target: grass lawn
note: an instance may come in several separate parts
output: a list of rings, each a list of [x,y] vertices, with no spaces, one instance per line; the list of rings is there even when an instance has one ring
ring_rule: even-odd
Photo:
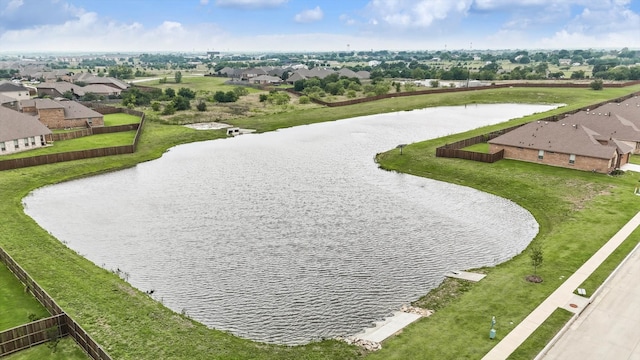
[[[183,76],[181,83],[175,83],[175,78],[173,74],[167,77],[167,82],[161,85],[160,80],[153,80],[139,83],[139,85],[157,87],[163,89],[168,88],[172,88],[176,91],[183,87],[185,87],[197,92],[209,92],[214,93],[217,91],[222,91],[226,92],[232,90],[237,86],[235,85],[226,85],[225,82],[231,79],[230,78],[203,76],[190,76],[182,71]],[[253,88],[247,87],[250,93],[258,93],[263,91]]]
[[[464,150],[473,152],[484,153],[489,153],[489,144],[487,143],[479,143],[471,146],[466,147],[461,150]]]
[[[406,146],[402,157],[395,149],[377,156],[379,163],[385,168],[469,186],[508,198],[529,210],[540,224],[540,232],[534,241],[543,246],[544,262],[538,273],[546,280],[540,284],[528,284],[523,278],[533,271],[526,253],[496,267],[481,269],[489,275],[479,283],[468,286],[432,316],[409,326],[398,336],[386,342],[381,351],[367,355],[362,350],[338,341],[330,340],[294,347],[256,343],[210,329],[168,309],[123,281],[118,276],[93,264],[65,246],[23,213],[21,199],[34,189],[45,185],[127,167],[159,157],[169,147],[183,143],[226,137],[224,131],[198,131],[175,125],[165,125],[152,120],[147,123],[137,153],[0,172],[0,210],[5,220],[0,223],[0,243],[53,297],[74,318],[116,359],[362,359],[478,359],[496,343],[487,339],[491,315],[498,319],[498,340],[517,324],[539,303],[640,209],[637,197],[632,192],[640,177],[632,172],[616,177],[507,160],[486,164],[453,159],[434,158],[436,146],[501,127],[495,126]],[[432,106],[477,103],[567,103],[566,109],[577,108],[640,90],[640,85],[632,88],[597,91],[585,89],[499,89],[399,98],[339,108],[318,108],[232,120],[232,124],[261,131],[383,112],[414,109]],[[563,111],[555,110],[510,121],[505,127]],[[554,320],[549,327],[557,328]]]
[[[111,114],[104,115],[104,126],[114,126],[128,124],[134,124],[140,122],[140,118],[136,116],[123,113],[117,113]]]
[[[126,145],[131,145],[135,137],[136,131],[128,131],[126,132],[122,132],[87,136],[69,140],[63,140],[54,142],[52,146],[11,154],[3,155],[0,160],[18,158],[30,157],[40,155],[52,154],[79,150],[83,150],[108,147]]]
[[[632,155],[629,160],[630,163],[640,165],[640,155]]]
[[[0,331],[2,331],[31,322],[36,319],[51,317],[47,310],[29,293],[25,292],[25,287],[4,264],[0,263],[0,282],[1,286],[0,297]]]
[[[55,352],[46,343],[15,353],[4,358],[6,360],[39,360],[43,359],[52,360],[86,360],[91,358],[79,347],[71,337],[68,336],[61,339],[55,348]]]

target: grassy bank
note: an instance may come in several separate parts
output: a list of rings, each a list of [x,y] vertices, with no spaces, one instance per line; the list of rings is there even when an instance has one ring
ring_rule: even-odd
[[[640,204],[633,191],[640,178],[635,172],[616,177],[508,160],[503,160],[493,164],[478,163],[454,159],[435,158],[435,147],[472,135],[483,133],[488,129],[478,129],[463,136],[458,135],[411,145],[404,148],[403,155],[394,149],[377,157],[383,168],[465,185],[511,199],[531,212],[540,224],[540,231],[533,242],[542,246],[544,253],[544,265],[537,272],[546,280],[540,284],[528,283],[523,279],[533,271],[528,253],[520,254],[510,261],[493,268],[481,269],[489,275],[479,283],[472,285],[434,315],[406,329],[402,335],[388,341],[380,352],[371,355],[372,359],[399,359],[416,358],[417,353],[426,358],[475,359],[486,353],[496,343],[488,339],[489,321],[493,315],[498,319],[498,340],[505,335],[554,290],[634,215],[640,210]],[[640,239],[636,231],[625,243],[619,252],[605,263],[591,279],[590,290],[598,286],[616,264]],[[513,358],[529,358],[546,342],[533,339],[526,344],[527,350]],[[549,329],[542,336],[545,340],[562,326],[561,315],[551,320]]]
[[[372,358],[388,359],[441,358],[477,358],[492,345],[487,339],[489,318],[495,315],[499,320],[499,338],[520,320],[543,298],[560,284],[562,276],[566,277],[638,210],[637,199],[627,188],[639,180],[633,173],[611,179],[607,176],[508,161],[486,164],[434,158],[435,147],[469,135],[453,136],[408,146],[401,157],[396,150],[379,156],[379,160],[386,168],[470,186],[512,199],[532,212],[540,224],[540,235],[535,239],[544,246],[545,262],[539,272],[546,281],[541,284],[528,284],[522,280],[531,270],[526,257],[520,256],[505,264],[486,270],[489,276],[431,317],[411,326],[400,336],[386,343],[381,353],[371,354]],[[163,125],[150,121],[146,126],[137,152],[133,154],[0,172],[0,209],[5,219],[0,225],[0,244],[116,359],[356,359],[364,356],[361,350],[336,341],[325,341],[298,347],[275,346],[248,341],[203,326],[167,309],[110,272],[99,268],[64,246],[24,214],[20,200],[34,189],[45,185],[131,166],[158,157],[170,147],[179,144],[225,137],[224,131],[198,131],[179,126]],[[601,92],[578,89],[506,89],[400,98],[339,108],[321,108],[304,111],[234,120],[233,125],[267,131],[280,128],[383,112],[468,103],[565,103],[572,109],[640,90],[636,89],[607,89]],[[482,133],[485,129],[469,132]],[[533,116],[515,122],[530,120]]]

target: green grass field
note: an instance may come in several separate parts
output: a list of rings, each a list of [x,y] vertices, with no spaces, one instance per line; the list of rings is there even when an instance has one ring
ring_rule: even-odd
[[[414,109],[432,106],[480,103],[565,103],[565,108],[512,120],[507,123],[406,146],[403,157],[394,149],[377,157],[383,168],[468,186],[511,199],[531,212],[540,224],[540,231],[534,242],[543,245],[544,262],[538,273],[546,280],[540,284],[527,283],[524,279],[532,270],[526,253],[493,268],[484,268],[488,278],[467,288],[432,316],[409,326],[400,335],[385,342],[381,351],[370,354],[341,342],[329,340],[296,347],[261,344],[238,338],[217,330],[212,330],[166,308],[143,293],[133,288],[111,272],[101,269],[68,248],[23,213],[21,199],[34,189],[45,185],[128,167],[159,157],[169,147],[183,143],[226,137],[223,131],[198,131],[179,126],[147,122],[137,153],[0,172],[0,210],[5,216],[0,225],[0,243],[56,300],[75,319],[116,359],[362,359],[478,359],[494,345],[488,338],[490,316],[498,317],[499,340],[521,320],[640,209],[636,196],[632,194],[640,176],[634,172],[615,177],[507,160],[486,164],[453,159],[434,158],[436,146],[508,126],[617,97],[640,89],[636,87],[598,91],[583,89],[499,89],[399,98],[339,108],[321,108],[233,120],[232,124],[261,131],[383,112]],[[542,340],[554,332],[565,320],[561,317],[550,321],[549,330],[543,331]],[[638,235],[630,237],[630,244],[638,241]],[[545,342],[534,338],[534,344]]]
[[[39,155],[43,155],[74,151],[125,145],[131,145],[135,137],[136,131],[128,131],[115,133],[94,135],[82,137],[70,140],[55,141],[52,146],[5,155],[0,158],[0,160],[30,157]]]
[[[50,316],[46,309],[29,293],[25,291],[25,287],[4,264],[0,263],[0,282],[1,286],[0,297],[0,331],[5,330],[28,323],[36,319],[46,318]]]
[[[157,87],[163,89],[168,88],[172,88],[176,90],[185,87],[197,92],[203,92],[207,91],[213,93],[217,91],[230,91],[237,86],[223,84],[230,78],[203,76],[191,76],[183,72],[183,76],[180,83],[175,83],[175,78],[173,74],[167,77],[167,82],[161,85],[160,80],[152,80],[139,83],[139,85]],[[250,93],[262,92],[261,91],[253,88],[247,87]]]
[[[113,126],[140,123],[140,118],[136,116],[123,113],[116,113],[114,114],[110,114],[104,115],[104,126]]]
[[[91,358],[78,346],[72,338],[67,336],[61,339],[55,348],[55,351],[45,343],[13,354],[3,358],[6,360],[39,360],[43,359],[52,360],[87,360]]]

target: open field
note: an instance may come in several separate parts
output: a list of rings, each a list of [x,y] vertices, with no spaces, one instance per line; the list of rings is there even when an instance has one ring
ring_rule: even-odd
[[[229,80],[229,78],[204,76],[192,76],[182,71],[183,76],[180,83],[175,83],[175,79],[174,74],[167,76],[167,83],[160,83],[160,80],[155,80],[140,82],[139,85],[157,87],[163,89],[168,88],[172,88],[176,91],[183,87],[188,88],[199,93],[205,92],[228,91],[232,90],[236,85],[228,85],[224,83]],[[247,87],[250,93],[258,93],[263,91],[253,88]]]
[[[386,342],[382,351],[365,357],[375,359],[399,359],[432,358],[447,359],[478,358],[493,345],[487,338],[491,316],[498,317],[498,338],[502,337],[562,281],[561,276],[568,276],[640,208],[632,191],[640,176],[630,173],[615,177],[504,160],[493,164],[483,164],[435,157],[435,146],[491,130],[561,112],[560,109],[515,120],[508,123],[407,146],[400,157],[396,149],[380,155],[377,160],[386,168],[464,185],[509,198],[531,211],[540,224],[540,232],[534,241],[543,245],[544,263],[538,272],[545,280],[542,284],[530,284],[523,280],[532,270],[526,253],[494,268],[481,269],[489,275],[479,283],[471,286],[432,316],[407,327],[401,335]],[[34,189],[45,185],[127,167],[159,157],[168,148],[177,144],[226,137],[222,130],[199,131],[173,125],[164,125],[152,120],[146,125],[137,153],[0,172],[0,210],[7,219],[0,224],[0,243],[56,300],[75,319],[116,359],[162,359],[166,358],[195,359],[358,359],[366,356],[362,350],[338,341],[329,340],[298,347],[290,347],[256,343],[210,329],[166,308],[143,293],[131,287],[112,272],[98,267],[69,249],[27,217],[22,210],[21,199]],[[640,90],[640,85],[632,88],[597,91],[582,89],[498,89],[391,99],[339,108],[316,108],[234,119],[228,122],[236,126],[268,131],[280,128],[390,111],[409,110],[431,106],[482,103],[564,103],[569,108],[577,108]],[[636,233],[629,242],[639,241]]]

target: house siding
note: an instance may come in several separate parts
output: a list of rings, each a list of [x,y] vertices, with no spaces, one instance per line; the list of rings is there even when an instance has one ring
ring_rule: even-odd
[[[25,142],[25,138],[21,138],[10,140],[0,141],[0,156],[39,148],[47,146],[47,135],[34,135],[36,136],[26,136],[27,142]],[[16,149],[14,140],[18,140],[18,148]],[[33,143],[30,139],[33,137]],[[4,143],[4,146],[1,144]]]
[[[569,164],[569,158],[570,154],[555,152],[551,152],[545,151],[543,159],[538,159],[539,149],[520,148],[502,145],[490,144],[490,152],[494,153],[504,149],[504,158],[530,162],[539,163],[547,165],[576,169],[586,171],[593,171],[601,173],[608,173],[614,170],[615,155],[612,155],[612,159],[602,159],[578,155],[576,155],[574,164]]]

